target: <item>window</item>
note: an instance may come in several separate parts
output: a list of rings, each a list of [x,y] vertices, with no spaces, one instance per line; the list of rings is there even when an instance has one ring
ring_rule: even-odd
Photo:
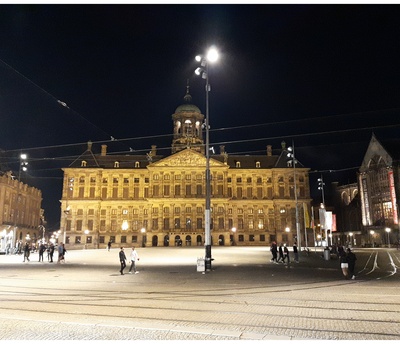
[[[202,185],[197,185],[196,188],[196,194],[197,196],[201,196],[202,194]]]
[[[249,235],[249,240],[250,242],[254,242],[255,240],[254,239],[254,235],[252,234]]]
[[[231,183],[232,182],[232,178],[230,177],[228,177],[227,180],[228,183]]]
[[[77,197],[82,198],[84,197],[84,187],[79,187],[79,196]]]
[[[135,163],[135,168],[139,168],[140,167],[140,163],[141,162],[137,161]]]
[[[260,168],[260,162],[258,161],[256,161],[256,168]]]
[[[218,228],[220,229],[224,229],[224,218],[220,217],[222,218],[218,218]]]
[[[265,235],[263,234],[260,235],[260,240],[261,242],[265,242]]]
[[[75,236],[75,244],[80,244],[81,242],[81,236]]]
[[[257,184],[262,184],[262,177],[257,177],[257,181],[256,179]]]
[[[120,164],[118,161],[115,161],[114,164],[114,168],[119,168]]]
[[[190,179],[191,181],[191,175],[190,174],[186,174],[185,177],[185,179],[189,181]]]
[[[170,194],[170,185],[164,185],[164,196],[169,196]]]
[[[202,229],[202,218],[197,218],[196,221],[196,228],[198,229]]]
[[[175,175],[175,180],[181,180],[181,175]]]
[[[235,166],[236,164],[236,168],[240,168],[241,166],[240,162],[238,161],[237,160]]]
[[[116,187],[112,189],[112,196],[113,198],[117,198],[118,196],[118,188]]]
[[[87,162],[83,160],[81,163],[81,167],[86,167],[87,166]]]
[[[191,223],[191,219],[190,218],[186,218],[186,230],[190,230],[192,227]]]
[[[263,219],[259,219],[258,222],[258,229],[261,230],[264,228],[264,220]]]
[[[117,215],[117,209],[112,209],[111,214],[113,215]]]
[[[254,221],[251,219],[248,220],[248,225],[249,229],[254,229]]]
[[[247,177],[247,183],[252,183],[252,178],[251,177]]]
[[[175,207],[174,209],[174,213],[177,214],[181,213],[180,212],[180,207]]]
[[[158,229],[158,219],[152,219],[152,229],[156,229],[154,230]]]
[[[105,216],[106,214],[106,209],[101,209],[101,216]]]
[[[197,207],[197,213],[203,213],[203,208],[201,207]]]
[[[190,196],[191,194],[191,185],[186,185],[186,196]]]
[[[170,229],[169,222],[169,218],[164,218],[163,220],[163,224],[164,230],[168,230]]]
[[[85,181],[85,177],[81,176],[80,178],[79,176],[79,183],[84,183]]]
[[[135,235],[133,236],[132,237],[132,243],[137,243],[137,236]]]
[[[154,174],[153,176],[153,180],[159,180],[159,175],[158,174]]]
[[[242,218],[239,218],[238,221],[238,229],[243,230],[244,228],[244,222]]]
[[[89,196],[90,198],[94,198],[95,196],[95,187],[90,187],[89,192]]]
[[[175,196],[180,196],[180,185],[175,185]]]
[[[176,229],[180,229],[180,220],[179,218],[175,218],[174,221],[174,228]]]
[[[89,231],[93,231],[93,227],[94,223],[93,220],[88,220],[88,229]]]
[[[123,209],[122,212],[123,215],[127,215],[128,214],[128,210],[127,209]]]
[[[76,223],[76,231],[82,231],[82,220],[77,220]]]
[[[192,209],[191,211],[191,207],[186,207],[185,210],[186,213],[191,213]]]
[[[134,183],[139,183],[139,178],[135,177],[137,178],[134,178]]]
[[[154,197],[158,197],[159,195],[159,185],[153,185],[153,195]]]
[[[124,184],[129,184],[129,178],[124,178]]]
[[[127,188],[123,188],[123,198],[125,199],[129,198],[129,188],[125,187]]]
[[[88,211],[88,215],[94,215],[94,209],[89,209]]]
[[[169,174],[165,174],[164,176],[164,180],[170,180],[170,175]]]
[[[170,213],[169,212],[169,207],[164,207],[163,209],[163,213],[166,214]]]
[[[78,209],[77,211],[77,215],[83,215],[83,209]]]
[[[158,207],[154,207],[153,209],[152,207],[152,214],[158,214]]]
[[[108,178],[103,178],[103,181],[102,179],[103,184],[107,184],[108,182]]]
[[[102,199],[106,199],[107,197],[107,188],[102,188]]]
[[[264,212],[262,208],[261,208],[257,210],[258,214],[263,214]]]
[[[244,235],[240,234],[238,237],[239,242],[244,242]]]
[[[121,243],[127,243],[127,237],[125,236],[121,236]]]
[[[238,182],[236,183],[241,183],[242,182],[242,178],[241,177],[237,177],[236,181]]]
[[[113,184],[118,184],[119,179],[116,177],[114,177],[113,180]]]
[[[145,183],[149,183],[149,178],[147,177],[145,177]]]

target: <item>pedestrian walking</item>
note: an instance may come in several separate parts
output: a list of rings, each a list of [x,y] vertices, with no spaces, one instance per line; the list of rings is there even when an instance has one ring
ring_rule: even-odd
[[[347,260],[348,264],[349,278],[351,275],[351,279],[355,279],[355,275],[354,272],[355,268],[355,264],[357,259],[356,255],[354,254],[350,248],[347,248]]]
[[[283,244],[281,243],[278,250],[279,254],[278,262],[282,261],[283,263],[284,261],[283,246]]]
[[[283,263],[285,263],[286,258],[287,260],[287,264],[290,264],[290,259],[289,252],[288,248],[286,244],[284,244],[284,249],[283,247],[284,254]]]
[[[278,263],[277,258],[277,250],[278,252],[277,244],[274,240],[271,245],[270,252],[271,250],[272,257],[271,262],[275,262],[276,264]]]
[[[110,240],[107,245],[108,249],[109,252],[111,248],[111,244],[112,244]]]
[[[121,249],[119,253],[119,258],[121,266],[120,273],[122,274],[120,275],[124,275],[123,270],[125,269],[126,265],[126,258],[125,254],[124,249],[122,246]]]
[[[297,243],[298,242],[294,242],[293,246],[294,260],[297,263],[299,263],[299,257]]]
[[[345,254],[341,256],[340,261],[340,265],[342,270],[343,276],[344,274],[345,279],[348,279],[348,271],[349,269],[348,258],[346,254]]]
[[[135,274],[139,273],[136,269],[136,261],[139,261],[140,259],[136,250],[135,251],[135,247],[132,247],[132,250],[130,255],[131,265],[129,270],[129,274],[132,274],[132,268]]]
[[[30,246],[28,242],[26,242],[24,248],[24,263],[26,258],[29,263],[30,259],[29,261],[30,250],[31,250]]]
[[[43,259],[44,253],[46,251],[46,247],[44,243],[44,242],[41,241],[39,244],[39,262],[42,261],[43,263]]]

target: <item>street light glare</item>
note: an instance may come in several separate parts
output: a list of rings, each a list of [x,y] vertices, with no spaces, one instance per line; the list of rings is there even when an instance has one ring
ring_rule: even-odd
[[[22,159],[27,159],[27,154],[21,154],[20,157]]]
[[[202,59],[200,55],[197,55],[195,58],[196,61],[198,62],[202,61],[200,60]]]
[[[218,51],[214,48],[212,48],[208,51],[207,56],[207,61],[208,61],[212,63],[217,61],[218,59]]]

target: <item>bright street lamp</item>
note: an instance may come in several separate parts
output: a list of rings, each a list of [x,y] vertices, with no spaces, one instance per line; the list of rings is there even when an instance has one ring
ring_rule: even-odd
[[[206,111],[205,120],[206,142],[205,148],[206,158],[206,169],[205,173],[206,181],[206,189],[205,212],[205,271],[211,271],[211,264],[212,260],[211,249],[211,230],[210,226],[211,198],[211,183],[210,168],[209,127],[209,94],[210,90],[209,77],[209,63],[217,62],[218,56],[218,51],[214,48],[210,48],[205,57],[200,55],[196,56],[196,61],[200,62],[201,67],[198,67],[195,71],[196,75],[201,75],[202,78],[206,80],[206,84],[205,88],[206,94]]]
[[[387,231],[387,236],[388,246],[390,249],[390,237],[389,233],[391,232],[391,228],[387,228],[389,227],[385,228],[386,233]]]

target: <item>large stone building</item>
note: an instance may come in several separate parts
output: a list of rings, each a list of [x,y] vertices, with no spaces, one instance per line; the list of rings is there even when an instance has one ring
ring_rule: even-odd
[[[64,233],[64,240],[69,248],[104,248],[109,241],[118,244],[151,246],[188,245],[204,245],[205,181],[206,158],[204,154],[203,131],[204,116],[196,105],[192,104],[192,98],[187,90],[183,105],[179,106],[172,116],[173,126],[172,155],[160,156],[155,145],[151,147],[150,153],[142,155],[116,155],[107,153],[107,146],[94,147],[90,141],[86,151],[68,167],[63,169],[64,177],[61,205],[61,229]],[[273,241],[292,243],[296,235],[296,203],[298,207],[298,220],[302,234],[304,230],[303,206],[310,207],[310,197],[308,169],[297,163],[295,169],[287,160],[286,146],[283,142],[275,156],[271,146],[267,146],[264,155],[229,155],[221,145],[219,153],[210,155],[211,187],[211,233],[213,245],[268,245]],[[298,196],[296,201],[294,191],[296,187]]]
[[[360,195],[362,217],[362,221],[364,232],[365,242],[372,242],[381,245],[389,245],[387,244],[399,241],[399,220],[398,197],[400,191],[398,146],[390,147],[388,144],[384,147],[373,134],[359,171],[358,180]]]
[[[39,226],[42,222],[43,214],[41,207],[42,195],[41,191],[22,182],[13,176],[11,172],[2,173],[0,176],[0,252],[3,253],[15,247],[17,241],[26,242],[24,241],[35,242],[39,239],[41,234]]]

